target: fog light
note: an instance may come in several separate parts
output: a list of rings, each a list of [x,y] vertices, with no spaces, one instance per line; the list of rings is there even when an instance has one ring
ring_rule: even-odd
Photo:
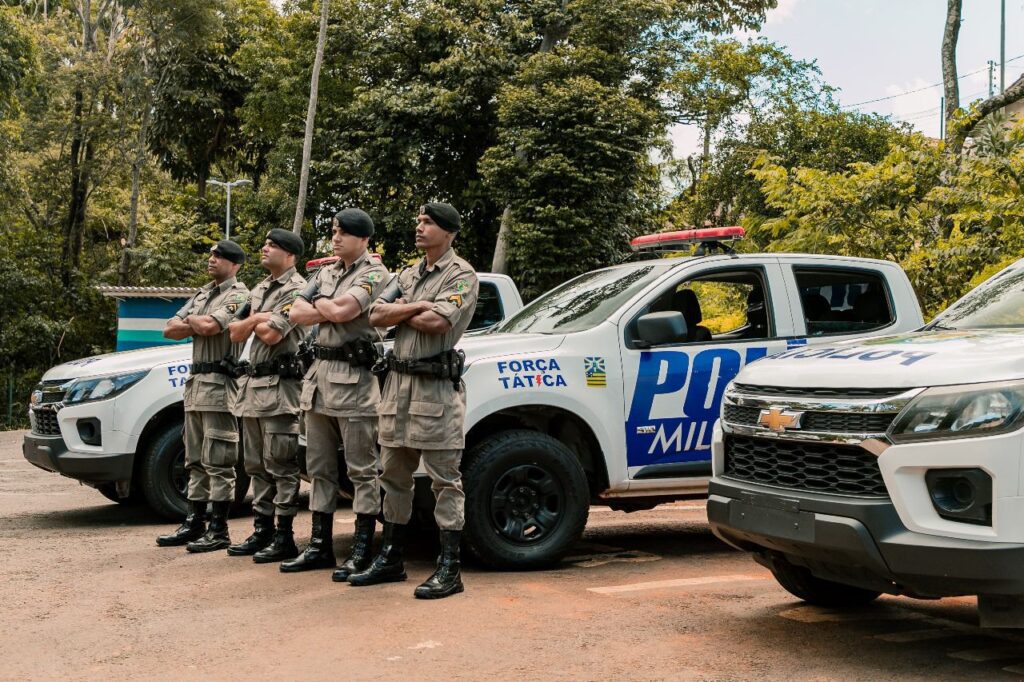
[[[77,429],[80,437],[83,443],[89,445],[98,446],[102,446],[102,434],[100,421],[96,418],[81,419],[77,421]]]
[[[933,505],[940,517],[949,520],[980,525],[992,525],[992,481],[989,474],[978,468],[968,469],[935,469],[927,471],[925,477],[926,483]]]

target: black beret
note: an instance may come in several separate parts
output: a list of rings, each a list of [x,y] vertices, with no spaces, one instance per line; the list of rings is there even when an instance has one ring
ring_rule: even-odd
[[[241,247],[233,241],[229,240],[220,240],[211,250],[212,253],[235,264],[243,264],[246,259],[245,253]]]
[[[301,256],[304,252],[304,243],[300,236],[291,231],[280,228],[274,228],[269,231],[266,238],[284,250],[289,252],[297,256]]]
[[[420,210],[422,214],[430,216],[438,226],[449,232],[457,233],[461,225],[461,219],[457,210],[449,204],[441,202],[431,202],[423,205]]]
[[[355,236],[368,238],[373,236],[375,231],[374,224],[370,216],[365,212],[357,208],[345,208],[335,215],[335,219],[342,230],[346,233]]]

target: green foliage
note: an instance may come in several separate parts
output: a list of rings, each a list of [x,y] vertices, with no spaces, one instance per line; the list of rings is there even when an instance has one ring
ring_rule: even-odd
[[[1014,150],[1007,156],[969,155],[960,160],[943,153],[941,146],[916,134],[875,163],[859,162],[842,171],[832,172],[806,167],[787,168],[762,155],[751,170],[776,217],[754,217],[751,222],[754,238],[774,250],[848,254],[894,260],[904,266],[917,290],[927,317],[936,313],[995,271],[1018,258],[1024,250],[1024,211],[1019,200],[1024,184],[1024,124],[1017,124],[1007,133]]]

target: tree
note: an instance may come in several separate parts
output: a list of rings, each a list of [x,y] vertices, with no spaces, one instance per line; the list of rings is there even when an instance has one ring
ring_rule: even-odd
[[[959,154],[963,148],[964,142],[979,123],[992,113],[1024,98],[1024,78],[1020,78],[1003,91],[972,105],[967,111],[962,110],[960,105],[956,59],[956,48],[961,24],[962,0],[947,0],[947,17],[944,29],[941,51],[941,58],[945,99],[945,108],[944,113],[947,135],[947,148],[951,154]]]
[[[302,157],[300,167],[299,187],[294,220],[292,230],[297,234],[301,233],[305,208],[312,142],[317,104],[319,80],[326,40],[329,11],[329,0],[320,0],[321,4],[320,20],[315,57],[312,70],[303,144]]]
[[[785,118],[776,114],[781,110],[787,113],[811,109],[830,102],[831,89],[820,83],[820,72],[814,63],[794,59],[780,47],[762,39],[752,40],[745,44],[735,39],[702,38],[688,51],[684,63],[673,75],[666,89],[671,103],[671,116],[674,123],[697,125],[701,131],[703,142],[702,154],[691,179],[691,193],[710,167],[712,141],[718,132],[735,137],[745,121],[755,124],[766,119],[776,122]]]
[[[667,219],[674,225],[733,225],[742,223],[752,228],[765,219],[778,216],[778,211],[767,204],[760,182],[749,172],[754,161],[763,152],[774,164],[787,169],[801,167],[836,173],[846,170],[849,165],[858,162],[876,163],[884,158],[892,146],[909,141],[909,126],[894,124],[884,117],[840,110],[834,106],[806,110],[789,106],[752,119],[742,129],[719,139],[701,182],[689,185],[675,198],[666,212]]]
[[[679,68],[686,46],[706,32],[718,32],[757,25],[773,2],[648,2],[641,0],[618,0],[612,3],[579,0],[539,5],[532,17],[537,48],[524,59],[515,76],[499,92],[498,142],[482,159],[481,166],[489,187],[505,207],[496,253],[507,247],[509,268],[529,297],[583,270],[620,259],[635,231],[652,226],[659,192],[657,172],[650,161],[651,150],[664,145],[664,132],[670,116],[664,101],[673,71]]]

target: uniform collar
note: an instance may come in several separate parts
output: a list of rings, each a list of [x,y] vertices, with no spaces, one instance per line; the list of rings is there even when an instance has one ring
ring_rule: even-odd
[[[345,273],[354,269],[365,261],[369,260],[369,253],[366,249],[352,264],[349,268],[346,269],[343,260],[339,258],[337,262],[332,267],[341,273]]]
[[[296,273],[296,268],[292,267],[284,272],[282,275],[277,278],[272,280],[278,283],[283,284],[287,283]]]
[[[215,285],[219,292],[219,293],[223,293],[227,291],[235,285],[237,281],[236,277],[232,276],[223,282],[219,285]]]
[[[443,269],[449,265],[454,259],[456,255],[454,248],[451,247],[436,261],[432,267],[428,267],[426,257],[421,260],[419,271],[421,276],[439,269]]]

